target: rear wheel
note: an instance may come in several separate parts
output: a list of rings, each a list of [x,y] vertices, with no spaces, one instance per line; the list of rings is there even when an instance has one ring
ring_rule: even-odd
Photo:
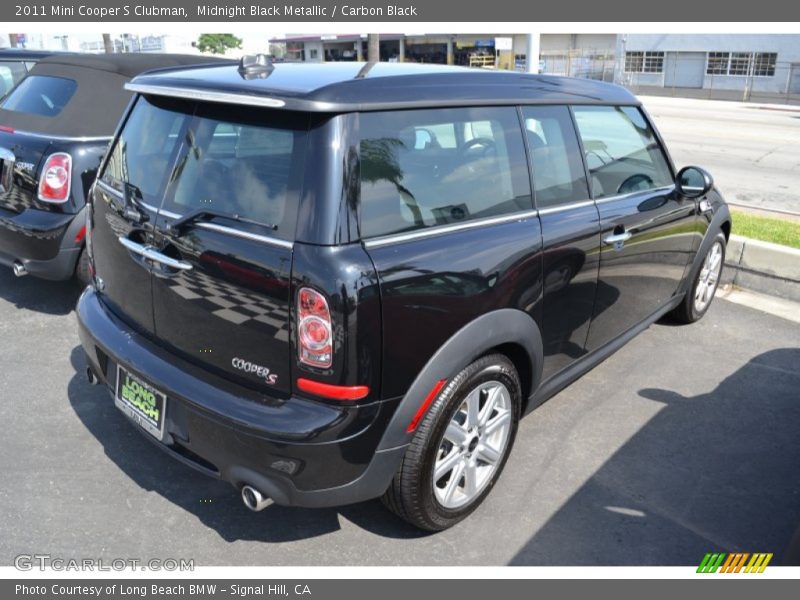
[[[89,260],[86,248],[84,247],[81,251],[75,269],[75,278],[81,288],[83,288],[91,284],[91,275],[89,265]]]
[[[511,449],[516,433],[521,403],[521,386],[514,365],[503,355],[493,354],[478,359],[455,376],[438,396],[421,422],[383,499],[389,509],[419,528],[434,531],[445,529],[459,522],[476,509],[488,494],[500,475]]]
[[[680,305],[673,311],[672,316],[680,322],[689,324],[698,321],[708,310],[715,295],[720,279],[725,257],[726,241],[724,233],[718,232],[706,254],[700,269],[696,275],[689,291]]]

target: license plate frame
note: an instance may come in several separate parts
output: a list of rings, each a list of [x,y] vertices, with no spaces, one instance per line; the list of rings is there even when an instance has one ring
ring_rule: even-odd
[[[165,416],[167,401],[167,396],[142,378],[132,373],[120,365],[117,365],[117,374],[114,397],[115,406],[145,431],[160,441],[164,440],[165,422]]]

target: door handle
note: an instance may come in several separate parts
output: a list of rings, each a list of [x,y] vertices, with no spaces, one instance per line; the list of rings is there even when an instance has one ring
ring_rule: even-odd
[[[180,270],[192,270],[192,265],[188,262],[171,258],[159,252],[152,247],[143,245],[124,237],[119,237],[118,241],[128,250],[151,261],[157,262],[165,266]]]
[[[628,231],[623,231],[622,233],[616,234],[611,234],[603,238],[603,242],[609,245],[622,245],[631,238],[633,234]]]

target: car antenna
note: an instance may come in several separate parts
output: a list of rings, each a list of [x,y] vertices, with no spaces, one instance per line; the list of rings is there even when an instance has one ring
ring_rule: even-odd
[[[255,79],[262,79],[267,77],[273,72],[274,68],[271,56],[263,54],[256,54],[252,55],[242,55],[238,69],[239,74],[246,80]]]

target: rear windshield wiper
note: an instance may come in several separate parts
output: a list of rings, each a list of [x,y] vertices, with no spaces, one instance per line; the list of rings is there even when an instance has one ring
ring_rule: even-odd
[[[179,235],[186,226],[196,222],[206,220],[212,218],[220,218],[229,219],[238,222],[254,225],[272,230],[277,230],[278,226],[274,224],[270,224],[245,218],[238,215],[210,209],[200,209],[190,212],[174,220],[166,226],[167,230],[175,234]]]
[[[125,205],[123,208],[123,216],[127,219],[136,223],[142,223],[148,220],[148,215],[140,210],[141,205],[143,202],[143,195],[140,189],[134,184],[127,182],[123,183]]]

